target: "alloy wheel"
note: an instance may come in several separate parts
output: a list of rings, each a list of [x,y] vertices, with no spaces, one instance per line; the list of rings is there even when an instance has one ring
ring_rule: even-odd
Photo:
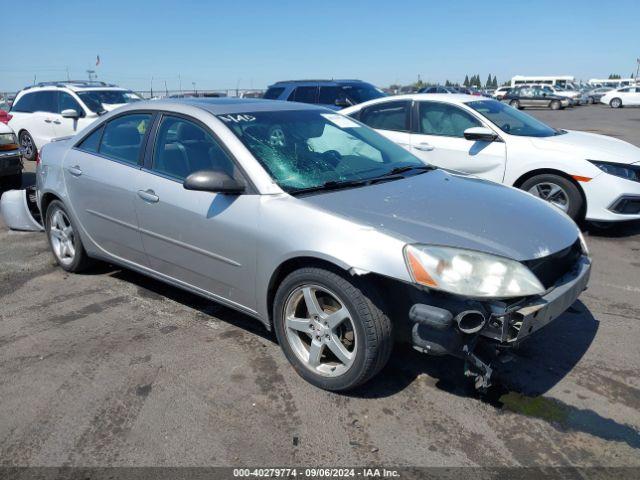
[[[569,195],[561,186],[554,183],[546,182],[539,183],[531,187],[528,192],[552,204],[566,213],[569,209]]]
[[[285,304],[284,312],[285,316],[284,322],[287,340],[295,354],[305,367],[316,373],[324,376],[333,377],[344,374],[351,366],[356,358],[357,350],[357,335],[351,314],[345,304],[336,294],[321,286],[307,284],[296,288],[289,296]]]
[[[76,253],[75,242],[75,236],[73,228],[69,219],[64,211],[57,209],[51,217],[49,232],[50,239],[53,251],[58,261],[65,265],[69,265],[73,262]]]
[[[33,155],[34,149],[33,141],[29,134],[25,133],[23,133],[20,139],[20,143],[26,157],[30,159]]]

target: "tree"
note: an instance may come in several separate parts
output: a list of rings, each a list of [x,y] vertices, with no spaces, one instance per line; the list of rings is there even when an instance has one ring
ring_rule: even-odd
[[[494,75],[492,83],[492,88],[498,88],[498,82],[497,77],[498,76]]]
[[[610,74],[608,78],[611,79],[621,79],[621,76],[618,74]]]
[[[485,83],[485,88],[491,88],[492,86],[492,76],[490,73]]]
[[[468,75],[465,75],[465,80],[464,78],[463,86],[468,87],[469,85],[469,79]]]

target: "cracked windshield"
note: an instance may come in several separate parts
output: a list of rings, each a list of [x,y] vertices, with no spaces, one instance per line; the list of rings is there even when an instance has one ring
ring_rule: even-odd
[[[251,112],[218,116],[238,137],[267,170],[281,188],[291,193],[340,186],[356,186],[388,176],[394,176],[414,170],[418,173],[426,169],[426,165],[405,150],[369,129],[361,127],[359,123],[342,115],[310,110],[293,110],[274,112]]]

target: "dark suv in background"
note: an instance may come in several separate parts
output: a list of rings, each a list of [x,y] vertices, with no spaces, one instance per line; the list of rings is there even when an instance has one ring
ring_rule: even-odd
[[[271,85],[265,93],[263,98],[267,99],[293,101],[311,104],[316,104],[335,109],[340,109],[385,96],[384,92],[371,84],[358,80],[293,80],[291,81],[281,81]]]

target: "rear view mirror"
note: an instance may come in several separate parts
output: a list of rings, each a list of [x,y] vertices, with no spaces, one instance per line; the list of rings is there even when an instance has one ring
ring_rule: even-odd
[[[465,130],[464,135],[465,139],[473,141],[479,141],[492,142],[498,139],[498,135],[488,128],[484,127],[473,127]]]
[[[64,118],[69,118],[76,119],[80,117],[80,114],[74,109],[66,109],[61,112],[61,116]]]
[[[191,174],[184,180],[183,187],[188,190],[201,191],[205,191],[214,193],[233,194],[242,194],[245,190],[245,186],[224,172],[211,170],[201,170]]]

